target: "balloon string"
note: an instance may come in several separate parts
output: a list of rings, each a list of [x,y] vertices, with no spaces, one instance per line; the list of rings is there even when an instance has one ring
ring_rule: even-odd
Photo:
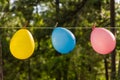
[[[54,27],[57,27],[58,26],[58,22],[57,21]]]
[[[26,21],[25,26],[24,24],[23,28],[26,28],[28,24],[28,21]]]
[[[56,27],[25,27],[29,29],[29,28],[36,29],[54,29]],[[63,28],[72,29],[91,29],[91,27],[65,27]],[[1,30],[2,28],[5,29],[19,29],[23,27],[0,27]],[[101,28],[114,29],[120,29],[120,27],[99,27]]]
[[[92,28],[93,31],[96,27],[95,24]]]
[[[96,23],[94,23],[92,27],[92,29],[93,31],[96,27]]]

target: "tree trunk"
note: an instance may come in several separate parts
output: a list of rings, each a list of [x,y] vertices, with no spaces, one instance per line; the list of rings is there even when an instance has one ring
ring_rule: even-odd
[[[115,35],[116,31],[115,30],[115,0],[110,0],[110,16],[111,30],[114,35]],[[115,80],[116,76],[116,66],[115,62],[116,58],[116,53],[115,49],[114,49],[111,55],[111,80]]]
[[[59,0],[56,0],[56,24],[57,22],[59,26]]]
[[[105,74],[106,80],[109,80],[108,70],[108,66],[107,57],[105,55],[104,60],[105,72]]]
[[[61,71],[58,69],[56,73],[56,80],[61,80],[62,74],[61,76]]]
[[[3,67],[2,62],[3,62],[2,59],[2,48],[1,39],[0,42],[0,80],[3,80],[3,68],[2,65]]]
[[[120,80],[120,59],[119,57],[119,61],[118,70],[118,80]]]
[[[31,80],[31,66],[30,62],[31,62],[29,58],[28,61],[28,80]]]

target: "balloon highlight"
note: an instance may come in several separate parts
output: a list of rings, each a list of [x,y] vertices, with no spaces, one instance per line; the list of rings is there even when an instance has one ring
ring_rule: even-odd
[[[76,40],[72,32],[65,28],[59,27],[58,27],[54,29],[52,33],[52,42],[53,46],[55,49],[57,51],[62,54],[67,54],[73,50],[76,44]]]
[[[13,36],[10,42],[10,49],[11,53],[15,58],[20,59],[27,59],[28,58],[33,54],[35,46],[34,40],[32,34],[26,29],[21,29],[17,31]]]

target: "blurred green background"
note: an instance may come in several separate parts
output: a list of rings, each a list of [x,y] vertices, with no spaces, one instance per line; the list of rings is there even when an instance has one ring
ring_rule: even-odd
[[[0,70],[0,72],[3,72],[3,79],[6,80],[106,80],[111,77],[111,54],[105,55],[101,55],[95,52],[92,48],[90,42],[90,32],[91,34],[93,24],[97,24],[95,25],[99,27],[104,27],[108,29],[107,27],[110,27],[110,0],[59,0],[59,6],[58,3],[57,5],[55,0],[0,0],[0,37],[2,48],[2,54],[0,60],[1,61],[2,59],[2,64]],[[19,60],[13,57],[10,52],[9,47],[9,43],[11,38],[17,30],[25,26],[27,21],[28,23],[26,28],[32,33],[35,41],[35,49],[34,53],[29,59],[23,60]],[[66,55],[61,55],[56,52],[52,45],[51,40],[51,34],[53,30],[55,25],[58,21],[58,26],[63,27],[76,27],[73,29],[68,29],[75,35],[76,39],[76,45],[73,51]],[[119,3],[115,3],[115,12],[116,16],[115,17],[116,37],[117,41],[116,50],[116,64],[115,62],[116,70],[116,75],[114,79],[111,80],[120,80],[119,76],[120,72],[119,53],[120,55],[120,27],[119,29],[120,23],[120,5]],[[106,74],[105,70],[109,71]],[[107,68],[105,68],[105,65],[107,65]],[[107,74],[108,76],[105,75]]]

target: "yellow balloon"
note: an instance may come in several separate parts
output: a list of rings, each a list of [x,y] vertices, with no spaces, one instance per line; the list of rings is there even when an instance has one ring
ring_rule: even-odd
[[[27,59],[28,58],[33,54],[35,46],[34,40],[32,34],[26,29],[21,29],[17,31],[13,36],[10,42],[10,48],[11,54],[15,57],[19,59]]]

